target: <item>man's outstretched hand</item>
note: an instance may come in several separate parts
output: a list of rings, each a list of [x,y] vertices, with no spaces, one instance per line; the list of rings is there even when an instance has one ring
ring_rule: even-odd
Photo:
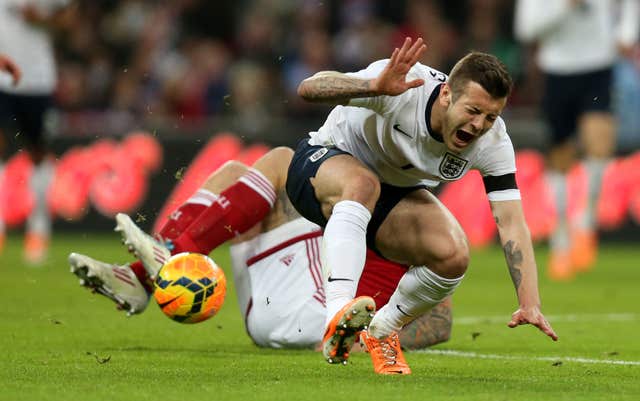
[[[508,324],[509,328],[514,328],[520,325],[529,324],[536,326],[537,328],[555,341],[557,341],[558,337],[549,323],[537,307],[533,308],[524,308],[519,309],[512,314],[511,320]]]
[[[401,49],[396,48],[393,52],[389,62],[381,73],[373,82],[373,89],[377,94],[393,96],[401,94],[412,88],[418,87],[424,84],[424,80],[418,79],[406,83],[406,76],[410,69],[420,58],[426,49],[426,46],[420,37],[413,44],[411,38],[406,38]]]

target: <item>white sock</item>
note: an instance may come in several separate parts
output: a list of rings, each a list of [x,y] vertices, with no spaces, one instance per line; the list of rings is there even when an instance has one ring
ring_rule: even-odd
[[[547,173],[547,182],[552,191],[555,203],[556,213],[556,226],[549,239],[550,248],[553,250],[567,250],[570,245],[570,240],[567,213],[567,183],[566,174],[552,170]]]
[[[48,189],[53,177],[54,171],[54,166],[49,160],[45,159],[39,164],[34,167],[30,182],[30,187],[34,194],[35,200],[34,208],[28,218],[26,225],[27,232],[33,232],[48,237],[51,232],[51,218],[47,200]]]
[[[588,190],[587,205],[585,210],[578,222],[580,228],[585,229],[595,229],[597,225],[597,204],[601,187],[604,172],[609,162],[609,159],[602,159],[590,158],[584,161],[588,179]]]
[[[327,314],[326,325],[343,306],[354,298],[359,280],[363,270],[366,257],[366,231],[371,215],[367,208],[358,202],[346,200],[336,203],[324,231],[322,263],[328,274],[328,278],[325,282]]]
[[[408,270],[403,276],[387,304],[377,312],[369,326],[369,334],[379,339],[385,338],[393,332],[397,332],[405,325],[409,323],[443,301],[448,296],[454,292],[464,276],[453,279],[444,278],[436,274],[425,266],[416,266]]]

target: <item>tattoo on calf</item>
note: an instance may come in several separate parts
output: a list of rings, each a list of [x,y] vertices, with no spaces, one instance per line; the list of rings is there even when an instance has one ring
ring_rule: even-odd
[[[439,304],[429,311],[404,327],[399,334],[400,338],[400,342],[405,349],[422,349],[440,343],[447,341],[450,337],[452,325],[452,314],[450,306]]]
[[[517,291],[519,287],[521,282],[522,276],[521,270],[520,270],[523,259],[522,252],[516,248],[514,241],[510,240],[504,244],[503,248],[505,256],[511,277]]]

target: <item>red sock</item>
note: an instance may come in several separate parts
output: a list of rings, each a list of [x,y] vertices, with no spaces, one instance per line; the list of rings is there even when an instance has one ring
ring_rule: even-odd
[[[136,277],[142,285],[148,294],[153,294],[153,283],[145,269],[142,263],[138,260],[129,265],[129,266],[136,276]]]
[[[167,240],[172,240],[176,238],[186,230],[200,214],[216,200],[218,196],[209,191],[204,189],[200,189],[190,198],[170,215],[168,219],[159,232],[160,238]]]
[[[218,196],[209,191],[204,189],[200,189],[175,211],[174,211],[160,230],[159,234],[163,239],[172,240],[179,236],[200,214],[209,207]],[[130,264],[130,267],[149,295],[153,292],[153,283],[148,274],[141,261],[138,260]]]
[[[198,217],[183,233],[172,241],[174,246],[174,253],[191,251],[207,255],[218,246],[237,235],[246,231],[262,220],[269,212],[275,201],[275,192],[272,184],[258,170],[251,170],[238,180],[239,181],[222,192],[217,200],[203,212]]]

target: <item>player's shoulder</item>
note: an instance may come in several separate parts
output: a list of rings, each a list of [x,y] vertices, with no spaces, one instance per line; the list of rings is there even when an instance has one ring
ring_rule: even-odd
[[[448,75],[436,69],[418,62],[411,69],[410,73],[420,78],[424,79],[426,83],[433,82],[434,84],[438,84],[446,82],[448,78]]]

